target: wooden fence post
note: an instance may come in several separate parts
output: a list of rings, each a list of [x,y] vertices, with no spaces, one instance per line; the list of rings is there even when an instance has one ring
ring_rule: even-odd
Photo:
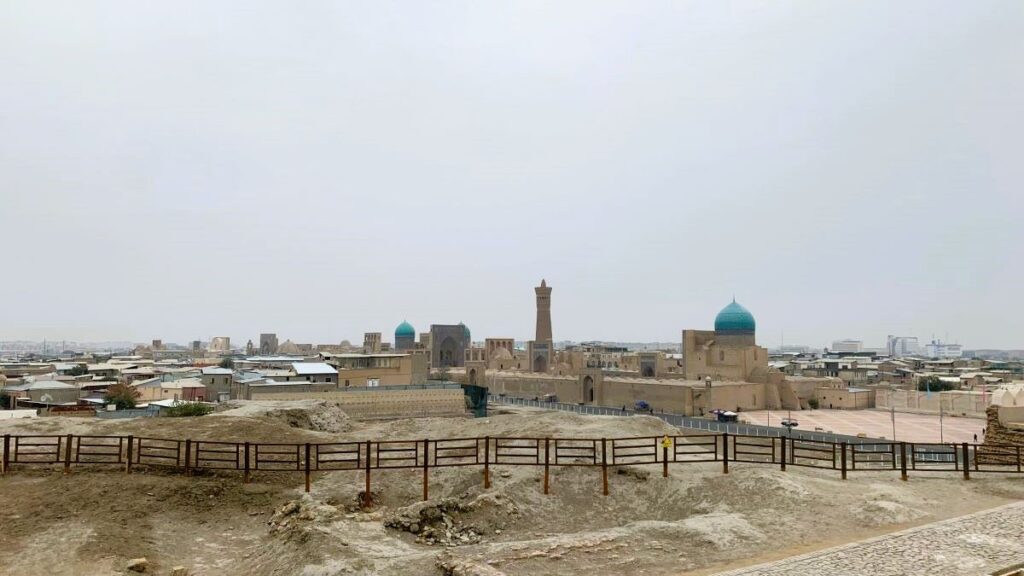
[[[663,478],[668,478],[668,460],[669,450],[667,445],[663,447],[663,452],[662,456],[663,464]]]
[[[550,439],[545,437],[544,442],[544,458],[543,481],[543,492],[545,495],[549,494],[549,453]]]
[[[966,441],[962,443],[963,467],[963,474],[964,480],[970,480],[969,452],[969,447]],[[977,451],[975,451],[975,460],[977,463]]]
[[[134,457],[133,450],[134,438],[132,434],[127,437],[127,449],[126,453],[127,457],[126,468],[126,473],[130,475],[132,471],[133,455]]]
[[[841,448],[841,453],[840,457],[841,465],[841,476],[843,480],[847,479],[847,442],[842,442],[840,446]]]
[[[490,480],[489,467],[490,461],[489,457],[490,451],[490,436],[485,437],[484,450],[484,470],[483,474],[484,478],[484,488],[489,490],[490,486]]]
[[[428,474],[429,466],[429,439],[424,439],[424,449],[423,466],[422,470],[423,474],[423,500],[425,501],[429,499],[429,472]]]
[[[900,442],[900,458],[901,480],[906,481],[908,480],[907,468],[906,457],[907,459],[906,446],[906,442]]]
[[[310,463],[311,459],[311,447],[310,443],[305,444],[304,464],[305,486],[305,492],[309,494],[311,487],[311,467]]]
[[[10,461],[10,434],[4,434],[3,439],[3,454],[0,469],[0,474],[6,475],[9,469]]]
[[[727,431],[722,434],[723,444],[723,474],[729,474],[729,447],[728,443],[729,439],[729,435]]]
[[[247,484],[251,482],[250,464],[250,443],[245,441],[244,445],[243,456],[244,460],[243,464],[244,478],[243,482]]]
[[[191,457],[192,443],[190,439],[185,440],[185,459],[184,463],[185,473],[186,477],[191,475]]]
[[[63,474],[70,474],[71,454],[72,450],[73,434],[68,434],[65,439],[64,452],[64,465]]]
[[[371,483],[371,442],[367,439],[366,445],[365,476],[364,508],[369,508],[372,506]]]
[[[781,471],[786,471],[787,461],[787,445],[788,443],[786,438],[782,436],[780,444],[780,465]]]
[[[602,472],[603,494],[606,497],[609,493],[608,485],[607,468],[607,460],[606,439],[602,437],[601,441],[602,453],[602,462],[601,460]]]

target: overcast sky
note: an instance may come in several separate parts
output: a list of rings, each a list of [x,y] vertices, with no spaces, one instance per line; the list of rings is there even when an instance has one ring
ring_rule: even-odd
[[[0,339],[187,341],[226,334],[237,346],[267,330],[302,344],[360,340],[364,331],[391,332],[405,318],[422,332],[432,323],[467,323],[475,337],[533,337],[534,287],[544,277],[552,287],[554,338],[677,342],[682,328],[710,329],[715,315],[734,296],[757,317],[759,343],[824,345],[847,336],[881,347],[887,334],[946,337],[972,347],[1024,347],[1024,1],[761,1],[351,2],[1,2],[0,6],[0,183],[3,280],[0,284]]]

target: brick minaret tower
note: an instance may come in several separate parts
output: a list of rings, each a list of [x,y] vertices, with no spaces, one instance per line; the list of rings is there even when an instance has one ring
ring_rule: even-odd
[[[551,293],[552,289],[546,285],[546,281],[542,279],[541,285],[535,288],[537,313],[535,342],[550,342],[553,340],[550,310],[551,310]]]

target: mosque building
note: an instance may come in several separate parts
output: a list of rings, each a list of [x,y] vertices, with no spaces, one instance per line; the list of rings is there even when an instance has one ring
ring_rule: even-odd
[[[714,330],[682,330],[682,372],[686,379],[701,380],[707,377],[720,381],[765,382],[768,371],[768,353],[766,348],[757,346],[755,339],[756,323],[752,314],[734,299],[715,317]]]
[[[413,326],[406,321],[403,321],[396,329],[394,334],[395,338],[395,349],[399,351],[413,350],[416,346],[416,332]]]

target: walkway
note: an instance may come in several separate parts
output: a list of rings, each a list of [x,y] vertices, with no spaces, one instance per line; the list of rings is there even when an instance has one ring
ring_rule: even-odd
[[[817,576],[825,574],[851,576],[900,576],[910,574],[937,576],[987,575],[994,571],[1024,562],[1024,539],[1021,534],[1024,523],[1024,501],[1000,507],[854,543],[756,566],[720,573],[716,576]]]
[[[974,443],[975,434],[980,442],[983,438],[982,430],[986,425],[985,419],[945,415],[941,423],[938,415],[930,415],[896,412],[896,438],[901,441],[922,443],[937,442]],[[876,409],[854,410],[820,410],[794,411],[792,417],[798,420],[801,428],[813,431],[816,427],[839,434],[852,435],[864,433],[873,438],[885,437],[892,438],[892,423],[890,411]],[[786,418],[789,411],[745,411],[740,416],[752,424],[765,425],[769,423],[778,426],[782,418]]]

